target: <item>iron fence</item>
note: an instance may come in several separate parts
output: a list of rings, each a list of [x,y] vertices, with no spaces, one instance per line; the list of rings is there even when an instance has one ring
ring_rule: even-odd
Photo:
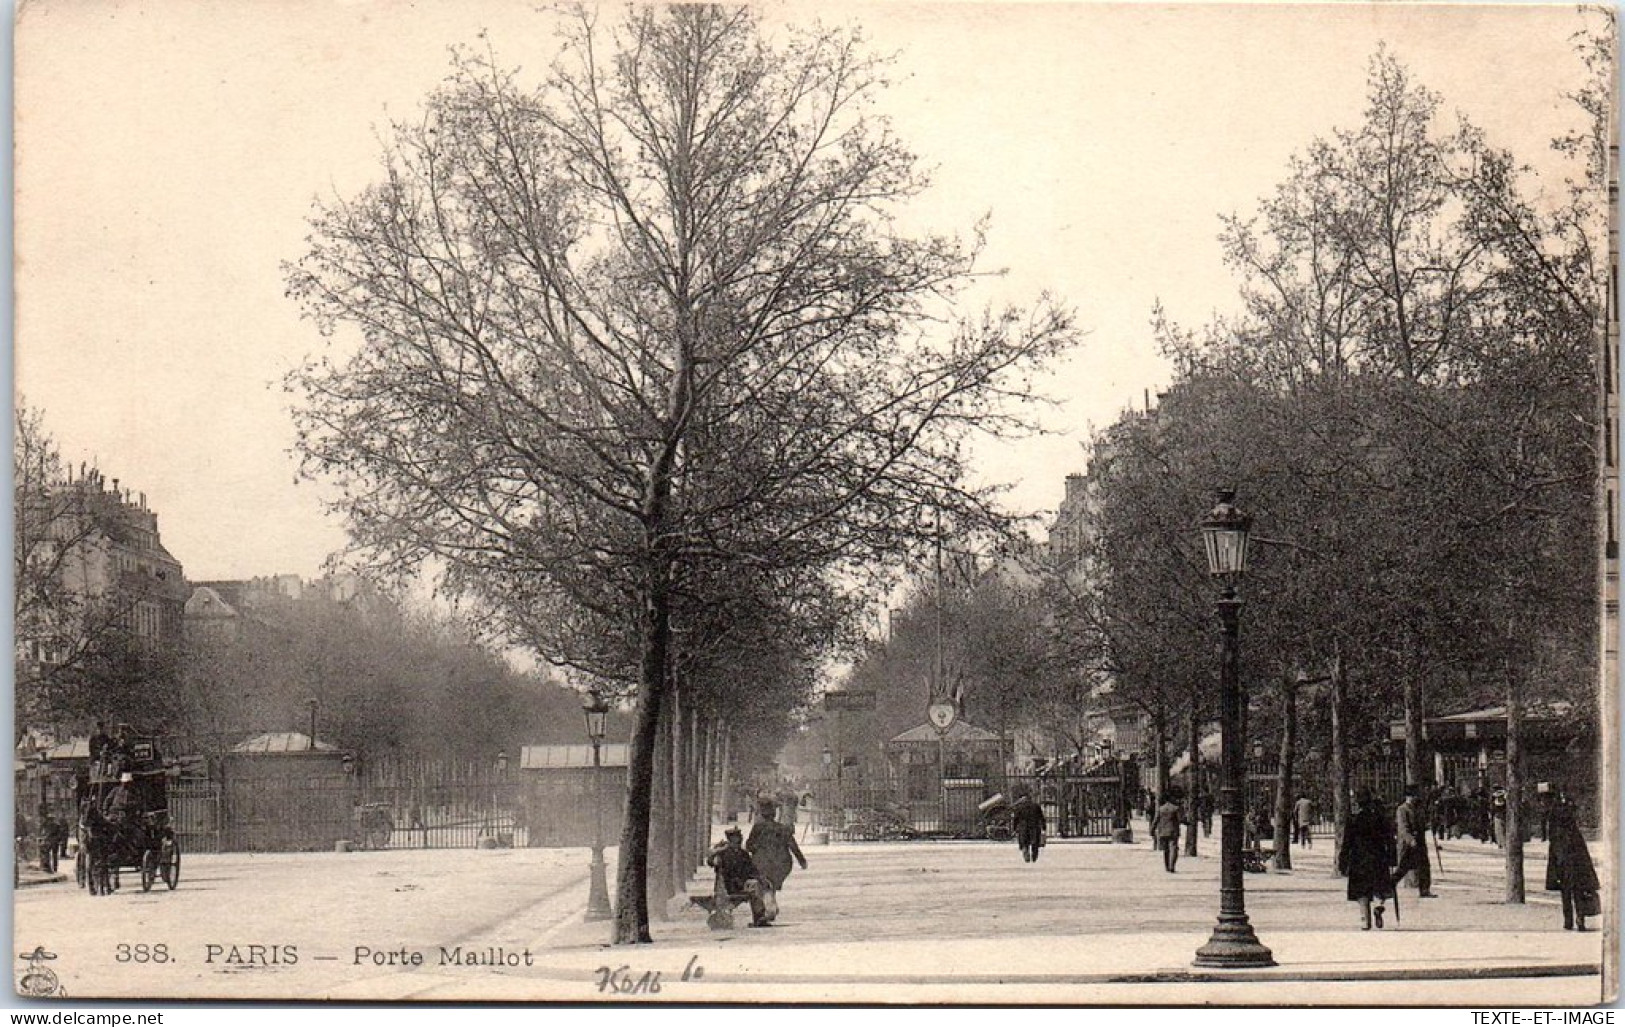
[[[995,778],[936,778],[933,788],[921,788],[918,781],[898,781],[881,784],[830,782],[815,792],[819,797],[818,813],[808,828],[827,832],[833,840],[854,841],[901,840],[915,838],[977,838],[1002,836],[1006,830],[999,813],[1018,795],[1029,795],[1043,807],[1049,832],[1054,837],[1108,838],[1115,827],[1124,826],[1132,797],[1138,790],[1138,777],[1132,762],[1115,765],[1115,773],[1088,775],[999,775]]]

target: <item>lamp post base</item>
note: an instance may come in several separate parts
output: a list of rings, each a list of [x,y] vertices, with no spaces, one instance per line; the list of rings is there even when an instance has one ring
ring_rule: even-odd
[[[1263,968],[1277,965],[1270,950],[1259,941],[1249,922],[1243,919],[1239,921],[1221,921],[1215,928],[1208,942],[1197,951],[1193,965],[1199,967],[1228,968]]]
[[[593,851],[589,874],[589,892],[588,907],[584,917],[585,921],[596,921],[612,919],[613,912],[608,896],[606,877],[606,869],[602,849],[595,846]]]

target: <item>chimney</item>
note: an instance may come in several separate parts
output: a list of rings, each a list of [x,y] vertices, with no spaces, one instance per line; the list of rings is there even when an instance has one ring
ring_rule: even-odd
[[[1070,504],[1080,500],[1087,480],[1084,474],[1073,473],[1066,476],[1065,483],[1065,502]]]

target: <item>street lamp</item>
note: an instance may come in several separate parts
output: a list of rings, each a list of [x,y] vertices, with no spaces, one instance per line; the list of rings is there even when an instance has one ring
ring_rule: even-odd
[[[1220,681],[1221,691],[1221,859],[1220,910],[1217,923],[1208,942],[1197,951],[1193,965],[1205,967],[1242,968],[1275,966],[1271,951],[1258,940],[1245,911],[1243,864],[1243,769],[1245,748],[1242,733],[1243,704],[1239,668],[1239,612],[1241,603],[1236,586],[1244,572],[1251,518],[1233,505],[1234,490],[1221,489],[1218,503],[1201,525],[1210,573],[1224,582],[1217,608],[1222,630]]]
[[[606,720],[609,706],[595,689],[584,699],[583,708],[587,732],[593,751],[593,775],[592,794],[594,810],[594,837],[590,870],[588,907],[584,918],[589,921],[609,919],[614,915],[608,897],[603,847],[602,811],[600,791],[601,745],[606,733]]]

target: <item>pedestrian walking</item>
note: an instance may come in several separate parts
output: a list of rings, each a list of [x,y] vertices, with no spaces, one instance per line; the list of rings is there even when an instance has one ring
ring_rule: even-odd
[[[1165,794],[1152,819],[1152,833],[1158,847],[1162,852],[1165,871],[1174,873],[1179,852],[1179,841],[1181,822],[1181,810],[1172,792]]]
[[[1198,796],[1197,814],[1201,824],[1204,838],[1211,836],[1214,810],[1214,801],[1211,793],[1205,789]]]
[[[1402,879],[1412,874],[1421,898],[1437,897],[1431,890],[1431,868],[1426,840],[1427,820],[1418,799],[1419,791],[1415,785],[1407,785],[1404,791],[1404,799],[1395,812],[1395,833],[1397,841],[1396,860],[1396,878]]]
[[[1338,858],[1338,870],[1347,876],[1347,900],[1360,903],[1363,930],[1383,927],[1384,903],[1389,897],[1397,900],[1389,861],[1395,850],[1393,830],[1370,789],[1362,786],[1356,794],[1354,811],[1346,823],[1343,843]]]
[[[1546,890],[1560,892],[1564,930],[1588,931],[1585,917],[1600,914],[1599,881],[1579,826],[1575,808],[1559,790],[1554,789],[1547,817],[1550,845],[1548,855]]]
[[[1012,807],[1012,820],[1015,837],[1025,862],[1036,862],[1040,849],[1044,846],[1047,821],[1041,804],[1027,794],[1019,795]]]
[[[1504,849],[1506,842],[1507,796],[1504,788],[1497,787],[1491,796],[1490,805],[1491,833],[1496,846]]]
[[[756,820],[744,847],[763,876],[776,892],[782,890],[792,868],[792,858],[804,870],[808,868],[808,863],[794,836],[794,830],[776,820],[777,806],[771,799],[759,802]]]
[[[1293,806],[1294,826],[1294,839],[1297,844],[1306,847],[1312,847],[1311,827],[1314,814],[1314,804],[1306,795],[1301,793]]]

